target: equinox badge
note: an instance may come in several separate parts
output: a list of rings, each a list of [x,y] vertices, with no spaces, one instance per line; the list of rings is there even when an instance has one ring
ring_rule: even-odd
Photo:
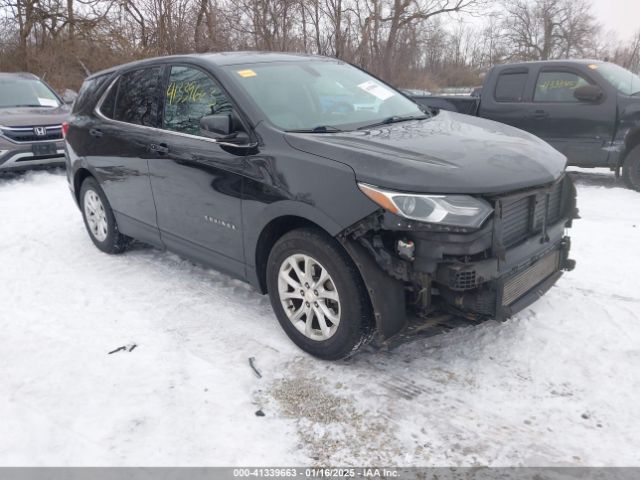
[[[206,215],[205,216],[206,221],[232,230],[237,230],[237,228],[235,224],[221,220],[217,218]]]

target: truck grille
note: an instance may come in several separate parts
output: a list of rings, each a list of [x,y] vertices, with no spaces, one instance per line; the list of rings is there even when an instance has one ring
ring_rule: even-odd
[[[54,141],[63,139],[61,125],[47,125],[45,126],[11,127],[4,127],[0,128],[0,132],[5,138],[18,143],[25,143],[39,141]]]
[[[509,197],[499,200],[502,204],[501,222],[502,226],[502,244],[507,248],[515,245],[525,240],[536,233],[541,232],[546,214],[546,224],[550,225],[561,219],[565,205],[565,201],[567,188],[566,184],[567,180],[558,182],[548,191],[538,191],[526,196],[522,196],[511,199]]]
[[[559,252],[557,250],[547,255],[526,269],[514,275],[505,282],[503,292],[502,301],[502,305],[506,306],[510,305],[517,300],[534,287],[559,269]]]

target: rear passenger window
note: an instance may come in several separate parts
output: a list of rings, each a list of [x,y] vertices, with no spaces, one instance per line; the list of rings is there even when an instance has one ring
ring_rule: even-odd
[[[528,74],[528,72],[506,72],[499,75],[495,91],[495,100],[498,102],[521,102],[523,97]]]
[[[172,66],[171,73],[165,99],[164,122],[164,129],[195,135],[200,135],[200,119],[204,116],[215,114],[231,114],[232,106],[229,99],[216,82],[207,74],[196,68],[180,66]]]
[[[117,93],[118,91],[119,78],[111,87],[99,108],[100,112],[106,117],[112,119],[114,118],[114,113]]]
[[[574,97],[574,92],[576,88],[589,84],[589,82],[581,76],[575,73],[563,71],[548,71],[540,73],[536,83],[534,98],[534,102],[568,102],[572,103],[580,101]]]
[[[160,67],[152,67],[129,72],[121,76],[117,83],[117,91],[113,119],[132,124],[157,127],[160,95],[161,73]],[[105,110],[100,109],[108,117],[104,103]],[[105,101],[109,100],[108,96]]]
[[[73,105],[73,113],[81,112],[87,108],[92,108],[95,104],[96,100],[96,92],[102,88],[109,76],[107,75],[102,75],[102,76],[91,78],[84,81],[81,87],[77,97]]]

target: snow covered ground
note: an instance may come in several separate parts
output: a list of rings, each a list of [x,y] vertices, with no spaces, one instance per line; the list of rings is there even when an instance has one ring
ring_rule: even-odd
[[[344,363],[325,363],[301,353],[283,334],[266,299],[244,284],[154,249],[140,246],[120,256],[108,256],[95,249],[84,229],[79,212],[71,200],[62,171],[28,173],[0,181],[0,465],[428,465],[640,465],[640,194],[622,188],[608,172],[577,172],[581,216],[572,232],[576,270],[566,275],[542,300],[504,324],[492,322],[405,344],[390,352],[367,351]],[[247,361],[252,356],[263,377],[258,379]],[[129,348],[108,355],[122,345]]]

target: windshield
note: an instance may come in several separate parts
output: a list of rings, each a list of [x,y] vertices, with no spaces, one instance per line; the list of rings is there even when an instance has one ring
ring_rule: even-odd
[[[617,65],[609,63],[603,63],[590,66],[590,67],[596,70],[621,93],[625,95],[630,95],[640,92],[640,77],[637,75]]]
[[[59,107],[60,103],[54,92],[42,82],[36,79],[22,78],[17,77],[15,78],[0,78],[0,108],[13,107]]]
[[[226,67],[230,74],[259,107],[271,123],[284,130],[313,130],[323,132],[352,129],[382,122],[393,117],[394,121],[402,117],[421,117],[425,114],[417,105],[396,91],[362,71],[343,62],[331,61],[290,62],[266,63],[240,66],[236,65]]]

